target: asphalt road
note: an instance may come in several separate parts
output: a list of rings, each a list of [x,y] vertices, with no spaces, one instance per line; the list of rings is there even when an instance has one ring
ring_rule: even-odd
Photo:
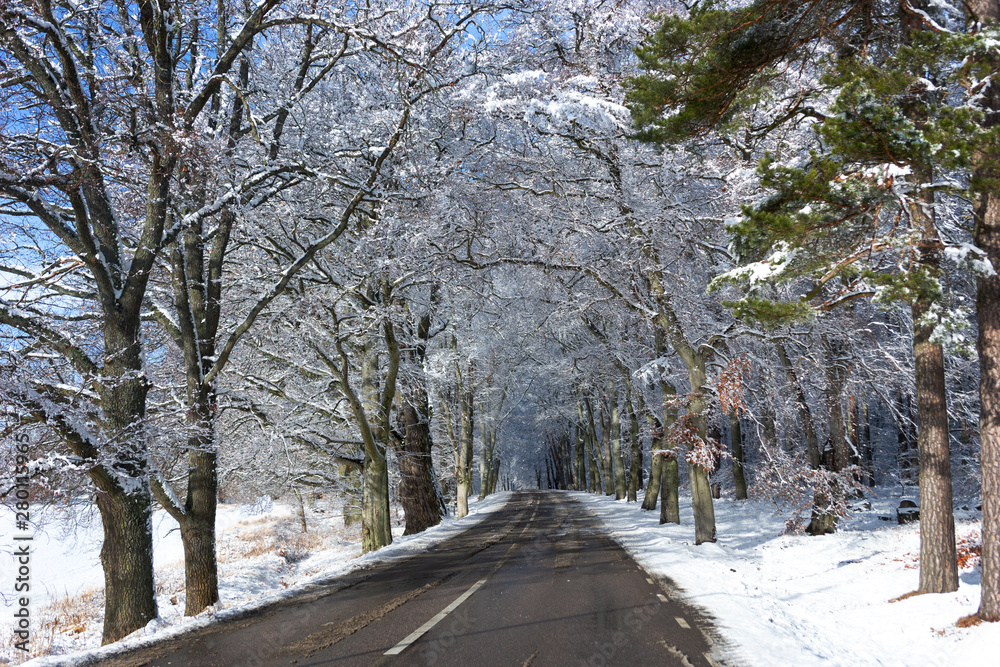
[[[211,666],[276,665],[306,667],[321,665],[585,665],[694,666],[722,664],[720,654],[713,655],[712,622],[681,601],[667,581],[657,581],[641,569],[619,546],[603,534],[599,522],[568,495],[557,492],[517,492],[508,504],[474,527],[428,551],[402,561],[371,566],[249,615],[103,661],[101,665]]]

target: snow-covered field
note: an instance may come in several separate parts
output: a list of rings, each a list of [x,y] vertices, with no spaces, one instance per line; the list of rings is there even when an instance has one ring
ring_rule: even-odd
[[[784,534],[787,513],[777,513],[769,503],[716,500],[718,543],[695,546],[690,500],[681,499],[683,525],[659,525],[659,512],[645,512],[632,504],[584,493],[572,494],[603,520],[613,536],[650,572],[671,578],[692,602],[714,615],[735,663],[762,667],[823,665],[932,667],[1000,665],[1000,622],[959,630],[954,622],[977,611],[980,591],[978,567],[962,569],[960,589],[953,594],[916,596],[897,602],[889,601],[916,589],[918,581],[919,526],[878,520],[878,515],[892,516],[897,500],[874,501],[873,510],[856,513],[837,534],[818,537]],[[958,512],[958,541],[978,533],[979,523],[968,513]]]
[[[672,578],[692,601],[715,616],[734,664],[762,667],[824,665],[976,666],[997,664],[1000,624],[986,624],[967,629],[955,628],[955,620],[977,610],[980,574],[976,566],[962,569],[960,590],[954,594],[919,596],[896,602],[890,600],[917,588],[918,526],[879,521],[877,514],[890,515],[895,501],[885,500],[847,520],[838,534],[820,537],[784,534],[787,515],[762,502],[716,501],[719,542],[694,547],[689,501],[682,500],[682,526],[658,525],[658,512],[643,512],[636,505],[584,493],[572,494],[604,522],[613,536],[650,572]],[[358,529],[345,529],[338,512],[318,506],[308,510],[309,533],[302,534],[296,508],[281,504],[255,507],[223,506],[218,514],[222,604],[193,619],[184,619],[180,538],[169,518],[157,514],[155,555],[160,618],[124,641],[130,645],[206,624],[281,595],[291,595],[305,584],[336,575],[373,561],[402,557],[457,533],[506,501],[510,494],[499,494],[473,506],[470,519],[451,520],[420,535],[397,539],[389,548],[359,558]],[[74,532],[52,517],[39,527],[31,576],[37,590],[31,613],[46,624],[32,629],[35,649],[56,657],[36,659],[31,665],[73,664],[65,654],[99,646],[101,610],[99,551],[100,522],[95,515],[79,522]],[[11,645],[10,557],[3,557],[3,597],[7,608],[0,619],[0,663],[20,661]],[[980,528],[970,513],[959,513],[959,540],[972,536]],[[11,518],[4,511],[0,551],[10,552]]]

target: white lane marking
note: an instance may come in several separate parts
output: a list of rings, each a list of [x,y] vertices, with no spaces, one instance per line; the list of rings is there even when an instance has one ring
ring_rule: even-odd
[[[662,602],[667,602],[667,598],[662,594],[657,594],[658,599]]]
[[[503,566],[518,545],[516,540],[510,547],[502,559],[486,577],[477,581],[463,594],[444,609],[385,653],[384,655],[398,655],[425,634],[476,592],[479,588],[485,584],[489,577]],[[536,502],[532,515],[521,532],[518,539],[523,536],[534,519],[541,504]],[[519,519],[523,517],[523,512]]]
[[[654,583],[654,581],[650,578],[646,578],[646,580],[649,584],[653,585]]]
[[[685,619],[680,617],[675,617],[675,619],[679,626],[685,629],[690,629],[691,627]]]
[[[425,634],[472,595],[483,585],[486,583],[487,579],[480,579],[474,584],[464,593],[440,612],[392,648],[385,652],[385,655],[397,655],[407,648]]]

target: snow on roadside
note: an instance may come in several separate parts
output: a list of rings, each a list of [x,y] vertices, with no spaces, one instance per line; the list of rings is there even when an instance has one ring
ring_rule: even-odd
[[[819,537],[785,534],[785,516],[779,516],[771,505],[752,501],[716,500],[717,543],[694,546],[690,499],[681,501],[682,525],[659,525],[659,511],[642,511],[638,505],[581,492],[571,494],[602,520],[612,535],[649,573],[673,579],[688,600],[706,610],[717,620],[721,635],[729,643],[727,654],[739,665],[769,667],[775,665],[869,666],[995,665],[1000,644],[1000,624],[985,624],[964,630],[954,626],[958,618],[976,612],[980,593],[978,568],[962,570],[959,591],[950,594],[916,596],[896,603],[888,601],[917,588],[918,525],[879,521],[872,511],[860,513],[844,523],[838,533]],[[978,530],[978,521],[960,519],[957,528],[959,540]]]
[[[238,506],[220,506],[217,523],[221,603],[192,618],[183,617],[183,552],[175,522],[158,513],[154,520],[154,549],[159,617],[125,639],[107,647],[99,648],[103,611],[103,581],[99,558],[101,526],[95,512],[69,530],[53,520],[37,528],[31,578],[43,592],[32,597],[32,617],[37,621],[42,614],[60,615],[63,609],[45,606],[57,604],[60,598],[80,596],[88,606],[86,619],[65,621],[45,636],[47,656],[22,663],[34,667],[86,665],[126,650],[221,621],[301,592],[306,587],[374,563],[401,559],[460,533],[506,503],[511,493],[499,493],[477,503],[470,500],[470,516],[460,520],[448,517],[438,526],[413,536],[400,537],[402,526],[395,527],[393,544],[376,552],[360,555],[360,527],[345,529],[338,515],[336,521],[318,514],[309,517],[310,533],[301,534],[291,507],[278,503],[251,516]],[[0,649],[0,664],[17,664],[20,657],[9,641],[14,598],[4,591],[0,637],[6,639]],[[7,513],[0,511],[0,527],[5,535],[11,535]],[[33,647],[42,639],[33,625]],[[9,558],[3,558],[5,571]]]

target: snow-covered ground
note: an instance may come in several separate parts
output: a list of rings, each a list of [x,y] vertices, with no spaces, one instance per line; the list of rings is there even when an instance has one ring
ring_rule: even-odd
[[[959,630],[954,622],[977,611],[980,591],[978,566],[961,570],[959,591],[951,594],[915,596],[898,602],[889,602],[918,587],[919,525],[880,521],[877,515],[894,516],[895,500],[875,501],[873,510],[856,513],[836,534],[818,537],[784,534],[787,514],[774,511],[773,505],[750,501],[718,500],[715,507],[719,541],[695,547],[690,500],[681,499],[682,525],[659,525],[659,512],[642,511],[637,505],[584,493],[574,493],[648,572],[671,578],[692,602],[711,613],[729,644],[728,654],[738,664],[764,667],[821,665],[934,667],[1000,665],[1000,622]],[[969,512],[958,512],[958,542],[978,534],[979,524]]]
[[[897,602],[889,601],[917,588],[918,525],[880,521],[877,515],[891,516],[895,501],[887,499],[845,521],[837,534],[820,537],[784,534],[788,515],[763,502],[716,501],[718,543],[694,546],[690,502],[682,499],[682,526],[658,525],[658,512],[642,512],[637,505],[584,493],[573,493],[650,572],[671,578],[693,602],[716,618],[733,664],[762,667],[824,665],[972,666],[997,664],[1000,624],[986,624],[967,629],[955,628],[955,620],[977,610],[979,594],[979,568],[963,568],[960,589],[954,594],[917,596]],[[505,502],[510,494],[499,494],[473,506],[470,519],[451,520],[420,535],[396,539],[391,547],[360,557],[358,529],[345,529],[337,511],[317,506],[308,511],[309,532],[302,535],[296,508],[281,504],[255,507],[222,506],[218,517],[222,605],[193,619],[184,619],[180,539],[170,518],[157,514],[155,555],[160,618],[123,642],[130,645],[201,626],[299,590],[307,583],[325,579],[374,561],[403,557],[459,532]],[[32,572],[36,592],[31,613],[48,624],[32,631],[36,648],[56,657],[32,660],[31,666],[74,664],[65,654],[99,646],[101,622],[100,522],[96,516],[77,516],[75,532],[51,516],[37,531]],[[0,518],[4,609],[0,622],[0,664],[21,660],[11,646],[10,516]],[[979,526],[972,513],[958,513],[959,542],[977,534]]]
[[[14,514],[0,506],[0,593],[4,609],[0,610],[0,664],[69,665],[83,661],[84,655],[66,656],[86,649],[88,659],[221,620],[252,607],[265,605],[279,597],[293,595],[309,584],[373,563],[408,556],[461,532],[507,501],[509,493],[497,494],[480,503],[470,502],[470,516],[460,520],[446,518],[442,524],[417,535],[401,537],[402,524],[396,516],[393,545],[373,553],[360,555],[360,526],[345,529],[339,507],[317,504],[307,509],[308,532],[303,535],[297,507],[265,500],[252,505],[219,505],[217,532],[221,603],[193,618],[184,618],[183,552],[176,522],[160,511],[154,517],[154,552],[159,618],[115,645],[99,649],[103,619],[103,576],[100,564],[101,524],[97,512],[35,509],[31,516],[41,518],[33,544],[31,571],[32,656],[47,656],[24,662],[25,656],[13,647],[14,576],[12,559]]]

